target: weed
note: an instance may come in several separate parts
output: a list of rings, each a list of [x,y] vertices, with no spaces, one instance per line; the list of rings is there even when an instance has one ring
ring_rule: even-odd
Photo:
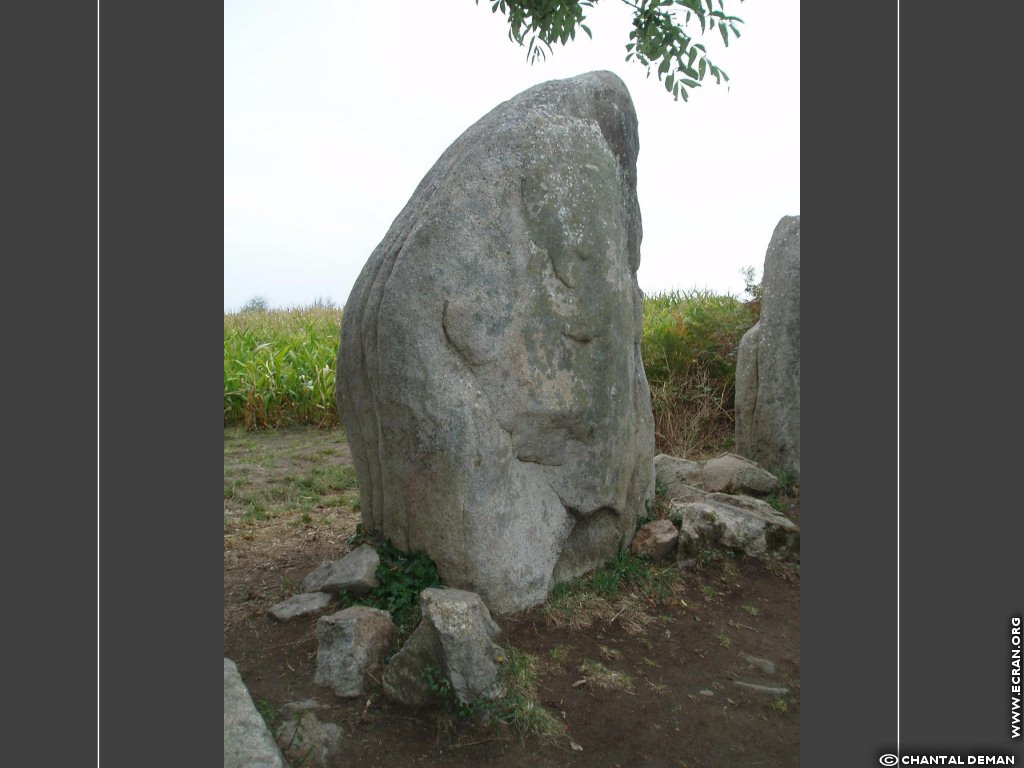
[[[721,633],[716,637],[721,647],[726,648],[731,647],[731,640],[725,633]]]
[[[436,565],[426,554],[402,552],[389,543],[385,542],[376,547],[380,562],[376,572],[380,584],[367,595],[358,599],[350,598],[352,604],[366,605],[388,611],[392,616],[402,637],[411,632],[420,619],[419,596],[423,589],[441,586]]]
[[[780,714],[785,714],[788,710],[788,706],[787,702],[783,699],[779,698],[774,700],[771,705],[773,710]]]
[[[711,585],[707,584],[702,584],[700,589],[706,601],[710,602],[714,600],[719,594]]]
[[[255,702],[256,709],[259,713],[268,727],[272,732],[281,718],[281,711],[269,702],[261,699]]]
[[[780,495],[787,497],[793,497],[796,493],[797,488],[795,475],[788,471],[782,469],[776,476],[780,484]]]
[[[366,542],[368,537],[363,524],[360,522],[355,526],[355,531],[346,541],[347,544],[354,548]]]
[[[537,689],[537,673],[538,663],[536,657],[507,645],[504,649],[506,657],[501,679],[505,689],[504,696],[492,705],[490,714],[492,722],[502,723],[514,729],[523,739],[534,738],[545,743],[553,743],[565,735],[565,727],[557,717],[539,703]]]
[[[627,674],[609,669],[598,661],[587,660],[577,668],[579,673],[583,675],[587,681],[602,689],[616,691],[632,691],[634,687],[633,679]]]
[[[301,522],[308,525],[312,523],[312,516],[307,512],[303,512],[301,518]]]
[[[746,604],[742,606],[743,610],[752,616],[758,616],[761,614],[761,610],[756,606],[752,604]]]
[[[557,644],[548,651],[548,655],[551,660],[557,664],[562,664],[568,658],[568,649],[565,645]]]

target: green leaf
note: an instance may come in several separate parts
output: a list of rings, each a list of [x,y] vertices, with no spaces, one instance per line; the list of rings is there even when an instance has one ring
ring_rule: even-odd
[[[703,80],[706,70],[706,59],[702,58],[699,63],[699,70],[698,68],[699,75],[699,79]]]
[[[661,64],[658,69],[659,78],[667,72],[668,72],[671,62],[668,58],[665,58]]]
[[[729,42],[728,35],[728,30],[725,24],[720,24],[718,27],[723,40],[726,47],[728,47]]]
[[[674,75],[670,74],[665,80],[665,86],[667,91],[673,92],[673,88],[675,80],[674,79]]]

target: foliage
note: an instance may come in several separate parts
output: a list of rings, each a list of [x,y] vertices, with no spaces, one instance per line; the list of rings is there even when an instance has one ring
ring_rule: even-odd
[[[273,731],[281,718],[281,711],[275,706],[269,702],[261,699],[255,702],[255,707],[270,730]]]
[[[300,309],[228,314],[224,316],[224,426],[240,424],[251,430],[297,423],[332,426],[338,423],[335,395],[335,370],[342,311],[325,305]]]
[[[663,593],[667,589],[668,583],[665,572],[654,567],[646,560],[625,550],[617,553],[613,558],[590,574],[571,581],[556,585],[552,593],[552,605],[557,608],[559,604],[570,604],[574,598],[584,593],[605,597],[616,597],[628,589],[643,592],[652,592]]]
[[[268,300],[262,296],[255,296],[248,300],[239,311],[242,313],[266,312],[270,309]]]
[[[643,309],[644,319],[641,349],[648,381],[651,387],[657,446],[660,451],[676,455],[699,456],[720,452],[729,446],[734,429],[735,383],[736,359],[741,336],[757,321],[757,309],[733,296],[695,290],[687,292],[674,291],[646,297]]]
[[[701,36],[717,28],[725,47],[730,43],[730,36],[739,38],[742,19],[726,14],[724,0],[622,0],[633,12],[632,28],[625,48],[627,61],[635,60],[647,68],[648,77],[653,70],[674,99],[689,100],[689,89],[700,87],[708,75],[720,84],[730,78],[710,60],[705,45],[693,41],[699,24]],[[509,24],[509,38],[520,45],[528,46],[527,57],[532,63],[545,58],[555,42],[564,45],[575,38],[578,29],[592,37],[592,32],[585,23],[585,10],[593,7],[597,0],[491,0],[493,13],[502,12]]]
[[[344,596],[343,603],[365,605],[387,611],[391,614],[402,636],[408,635],[420,620],[419,597],[423,589],[441,586],[436,565],[425,553],[405,553],[386,541],[375,547],[381,562],[376,572],[380,584],[367,595],[358,598],[350,595]]]

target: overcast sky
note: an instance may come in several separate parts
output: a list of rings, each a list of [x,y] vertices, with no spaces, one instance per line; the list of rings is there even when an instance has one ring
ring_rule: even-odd
[[[540,82],[604,68],[618,74],[629,87],[639,119],[638,191],[644,228],[638,283],[646,293],[699,287],[742,295],[741,268],[750,264],[760,273],[770,236],[780,217],[800,213],[800,159],[799,0],[726,4],[727,10],[743,18],[742,37],[725,48],[717,31],[704,40],[714,61],[731,76],[730,89],[710,83],[694,91],[688,103],[676,102],[640,64],[623,61],[630,28],[630,9],[616,0],[604,0],[587,14],[594,41],[583,36],[531,66],[523,49],[508,39],[505,19],[472,0],[300,0],[225,0],[224,227],[224,310],[237,309],[253,296],[263,296],[274,306],[303,305],[324,297],[343,305],[364,263],[435,160],[469,126],[499,103]]]

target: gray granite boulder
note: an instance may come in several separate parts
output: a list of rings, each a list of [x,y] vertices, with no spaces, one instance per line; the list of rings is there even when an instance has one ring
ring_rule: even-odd
[[[323,592],[300,593],[276,604],[268,610],[272,617],[279,621],[284,622],[295,618],[320,612],[329,606],[333,600],[333,595]]]
[[[673,554],[679,537],[679,531],[670,520],[661,519],[652,521],[640,527],[634,537],[631,547],[632,551],[639,556],[655,560],[667,558]]]
[[[702,470],[703,488],[709,492],[722,492],[732,494],[770,494],[779,491],[780,485],[778,478],[752,461],[741,456],[728,453],[704,462]]]
[[[421,593],[420,604],[423,619],[401,650],[388,662],[383,679],[385,694],[394,701],[417,706],[431,703],[435,697],[426,678],[431,675],[447,680],[455,697],[463,704],[500,697],[504,692],[499,679],[500,665],[506,660],[504,653],[493,641],[500,631],[480,597],[474,593],[453,589],[426,589]]]
[[[741,551],[747,555],[762,560],[771,557],[780,558],[799,550],[799,527],[764,501],[750,497],[715,493],[709,493],[702,502],[673,502],[670,506],[670,516],[680,521],[680,537],[677,551],[679,560],[690,558],[706,547],[725,547]]]
[[[346,591],[359,596],[366,593],[380,585],[376,573],[380,561],[377,553],[369,544],[363,544],[337,561],[325,562],[307,576],[303,582],[303,587],[306,592],[321,592],[338,593]]]
[[[800,475],[800,216],[783,217],[775,229],[766,254],[762,283],[763,293],[760,321],[743,336],[738,352],[736,378],[736,419],[735,442],[737,452],[754,460],[772,472],[786,472],[798,480]]]
[[[747,495],[751,494],[762,495],[780,491],[780,482],[774,475],[747,458],[729,453],[704,461],[695,461],[659,453],[654,459],[657,484],[662,488],[668,499],[678,501],[701,501],[707,492],[721,492]]]
[[[332,687],[336,695],[342,697],[353,697],[362,695],[368,675],[376,673],[381,669],[383,660],[397,638],[397,630],[390,616],[386,611],[364,606],[354,606],[321,618],[317,623],[316,631],[318,645],[314,684]]]
[[[247,688],[244,684],[234,663],[230,659],[224,658],[224,768],[288,768],[284,758],[273,737],[255,706]]]
[[[287,720],[279,726],[276,733],[277,741],[287,760],[294,766],[305,768],[326,768],[336,764],[334,757],[339,755],[342,746],[343,732],[339,725],[329,722],[319,720],[312,711],[304,711]]]
[[[428,553],[446,583],[478,592],[492,609],[506,613],[542,602],[555,584],[588,571],[626,546],[653,496],[653,418],[641,354],[642,296],[637,283],[642,227],[636,192],[637,120],[627,88],[613,73],[596,72],[536,86],[493,109],[451,145],[428,173],[364,267],[346,303],[337,374],[339,410],[348,435],[360,488],[364,526],[404,550]]]

